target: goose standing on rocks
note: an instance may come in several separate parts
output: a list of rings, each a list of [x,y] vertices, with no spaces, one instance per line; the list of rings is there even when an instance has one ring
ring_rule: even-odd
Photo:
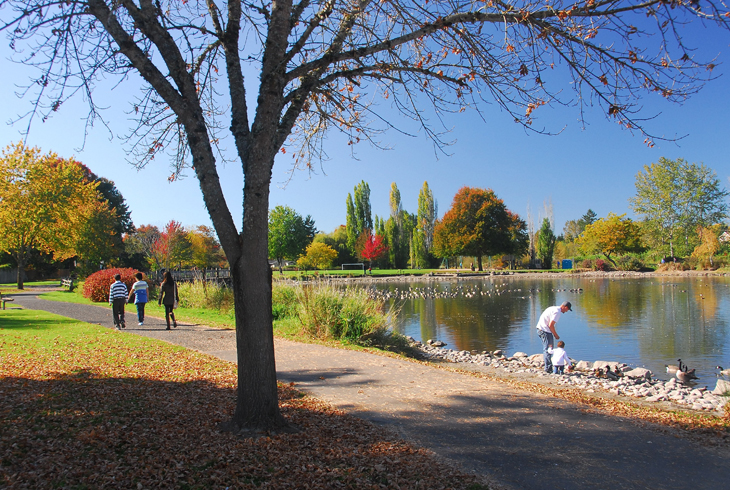
[[[730,376],[730,369],[723,369],[723,367],[718,365],[718,366],[715,367],[720,370],[720,371],[719,375],[724,376]]]

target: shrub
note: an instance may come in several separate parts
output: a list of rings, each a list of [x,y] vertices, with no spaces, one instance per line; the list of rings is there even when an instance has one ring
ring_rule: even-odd
[[[272,309],[273,319],[276,320],[296,316],[298,305],[298,301],[296,289],[295,287],[289,285],[275,284],[272,289]]]
[[[180,298],[180,306],[187,308],[205,308],[215,310],[224,313],[231,311],[234,307],[234,298],[232,290],[224,284],[196,280],[192,282],[178,283],[178,291]]]
[[[582,261],[581,267],[585,269],[593,269],[593,261],[589,259],[586,259]]]
[[[595,270],[600,271],[606,272],[610,270],[610,265],[608,262],[601,259],[597,259],[594,266]]]
[[[629,255],[625,255],[617,259],[617,268],[622,271],[639,271],[643,269],[644,265],[642,261],[637,257]]]
[[[321,339],[344,339],[357,342],[363,342],[367,336],[371,336],[376,332],[387,331],[388,327],[389,316],[385,313],[384,300],[378,300],[370,298],[365,290],[352,288],[340,289],[324,285],[302,286],[297,291],[299,304],[298,315],[304,329],[308,334]]]
[[[137,279],[133,276],[140,271],[130,268],[114,268],[101,270],[87,277],[84,283],[83,290],[83,296],[95,302],[107,302],[109,298],[109,292],[111,284],[114,283],[114,277],[117,273],[121,275],[121,281],[127,286],[128,291]]]

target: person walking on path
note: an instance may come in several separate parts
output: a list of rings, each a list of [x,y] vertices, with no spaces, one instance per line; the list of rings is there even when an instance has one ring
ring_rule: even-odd
[[[174,310],[179,300],[178,290],[174,280],[170,272],[166,271],[164,274],[164,279],[160,287],[160,292],[158,301],[158,305],[164,304],[166,321],[167,325],[166,330],[170,330],[170,319],[172,318],[173,325],[176,329],[177,326],[174,314]]]
[[[553,373],[551,355],[550,350],[552,350],[554,339],[561,339],[555,330],[555,326],[562,314],[568,311],[572,311],[571,302],[565,302],[558,306],[552,306],[547,308],[540,316],[537,326],[538,334],[542,342],[543,348],[543,356],[545,365],[544,367],[546,373]]]
[[[115,327],[119,330],[126,327],[125,322],[125,307],[127,300],[127,287],[121,280],[121,275],[117,273],[114,277],[115,281],[110,287],[109,302],[112,307],[113,319]]]
[[[570,359],[564,349],[565,344],[562,340],[557,343],[557,347],[552,351],[552,356],[551,360],[553,367],[553,374],[564,374],[565,367],[571,365]]]
[[[135,274],[137,281],[133,284],[129,295],[128,302],[132,302],[132,298],[134,297],[134,302],[136,306],[138,319],[138,325],[141,326],[144,324],[144,320],[145,306],[148,301],[148,286],[147,282],[143,280],[143,275],[140,271]]]

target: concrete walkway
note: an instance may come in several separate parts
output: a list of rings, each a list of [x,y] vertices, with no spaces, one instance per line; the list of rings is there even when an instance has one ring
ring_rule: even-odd
[[[403,437],[492,480],[507,489],[590,489],[601,490],[636,489],[667,490],[730,489],[730,445],[714,437],[703,443],[666,428],[590,411],[584,406],[510,387],[504,384],[401,360],[371,354],[276,339],[277,375],[281,381],[295,383],[296,387],[355,415],[396,431]],[[149,318],[144,327],[137,327],[134,317],[128,319],[126,332],[161,339],[236,362],[234,332],[195,325],[180,325],[177,330],[164,331],[164,320]],[[111,309],[41,300],[30,294],[14,295],[16,304],[111,327]],[[150,308],[153,315],[156,305]]]

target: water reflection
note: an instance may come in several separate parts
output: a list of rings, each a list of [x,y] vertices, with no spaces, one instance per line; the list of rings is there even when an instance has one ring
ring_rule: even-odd
[[[682,277],[592,278],[567,276],[563,278],[529,278],[496,276],[473,279],[455,279],[450,281],[392,282],[369,286],[389,296],[391,303],[401,307],[396,326],[397,331],[423,341],[433,338],[443,340],[453,349],[475,351],[503,349],[510,354],[520,350],[531,354],[541,352],[540,343],[534,328],[542,311],[549,306],[571,300],[574,311],[562,316],[557,329],[571,358],[590,360],[615,360],[649,368],[658,376],[665,377],[664,364],[675,364],[678,357],[699,371],[699,384],[714,387],[716,365],[730,366],[730,277],[686,278]]]

